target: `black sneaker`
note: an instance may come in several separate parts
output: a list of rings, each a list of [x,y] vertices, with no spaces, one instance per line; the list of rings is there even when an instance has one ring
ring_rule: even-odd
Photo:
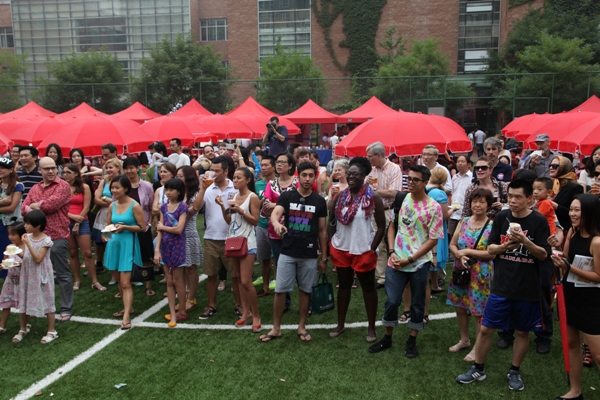
[[[418,350],[416,345],[416,341],[413,341],[407,340],[406,344],[405,355],[408,358],[415,358],[419,355]]]
[[[378,342],[372,345],[367,350],[371,353],[377,353],[389,348],[392,347],[392,341],[383,339]]]
[[[505,350],[509,348],[512,344],[512,341],[507,341],[503,338],[501,337],[496,344],[496,347],[501,350]]]
[[[549,353],[550,352],[551,344],[550,342],[539,342],[538,344],[537,342],[536,352],[541,355],[545,355]]]

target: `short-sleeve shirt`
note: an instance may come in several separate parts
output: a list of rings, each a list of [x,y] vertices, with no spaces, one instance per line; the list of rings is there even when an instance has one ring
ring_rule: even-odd
[[[266,188],[267,182],[263,179],[262,179],[255,182],[255,192],[261,201],[264,197],[264,192]],[[260,227],[267,229],[268,227],[269,220],[270,219],[265,216],[264,217],[262,211],[259,216],[258,225]]]
[[[477,130],[474,135],[475,136],[476,144],[484,144],[485,134],[483,131],[479,130]]]
[[[435,199],[428,196],[424,201],[414,201],[410,192],[404,200],[400,209],[398,221],[398,229],[395,240],[394,246],[394,250],[398,258],[408,258],[417,252],[422,246],[426,242],[431,239],[439,240],[444,238],[442,209]],[[415,272],[421,268],[428,262],[432,261],[432,255],[430,252],[417,259],[413,263],[399,269],[404,272]]]
[[[500,161],[497,164],[494,168],[491,175],[499,181],[506,182],[511,182],[512,178],[513,171],[512,167],[508,164],[504,163]]]
[[[287,151],[288,143],[288,131],[286,126],[279,126],[276,131],[281,135],[285,137],[285,139],[283,142],[278,139],[275,134],[269,132],[268,138],[269,140],[269,155],[277,157],[276,156]]]
[[[234,187],[231,181],[227,180],[228,184],[223,191],[214,183],[207,188],[204,195],[206,228],[205,232],[204,239],[224,241],[225,240],[229,231],[229,225],[225,220],[223,216],[221,206],[215,202],[216,196],[221,196],[224,202],[225,208],[229,208],[228,199],[229,193],[235,193],[238,191]]]
[[[400,166],[388,160],[386,160],[382,168],[374,167],[371,172],[370,175],[377,179],[378,181],[376,185],[374,185],[376,189],[383,190],[391,190],[402,191],[402,172]],[[385,208],[389,208],[394,201],[394,197],[389,198],[382,198],[383,203]]]
[[[523,244],[515,249],[498,255],[494,261],[494,277],[492,284],[491,293],[508,299],[520,301],[541,301],[540,284],[540,275],[539,260],[531,255]],[[488,243],[499,245],[511,240],[507,234],[510,222],[519,223],[524,234],[536,245],[545,249],[547,254],[551,254],[551,248],[547,241],[549,234],[549,228],[545,217],[536,211],[532,211],[529,215],[523,218],[515,218],[510,210],[503,210],[497,214],[494,220]]]
[[[24,188],[23,193],[22,200],[25,200],[31,188],[32,187],[44,179],[39,171],[39,167],[36,165],[32,171],[28,173],[25,168],[17,171],[17,173],[19,180],[23,185]]]
[[[287,233],[283,236],[281,254],[296,258],[317,258],[319,247],[319,219],[327,217],[327,207],[324,198],[313,192],[309,196],[304,197],[296,190],[286,192],[282,193],[277,201],[277,205],[283,207],[285,212],[284,221],[284,226],[288,229]]]

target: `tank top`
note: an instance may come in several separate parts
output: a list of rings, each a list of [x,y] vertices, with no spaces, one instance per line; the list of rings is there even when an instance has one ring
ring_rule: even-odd
[[[353,255],[361,255],[371,250],[371,244],[374,238],[375,232],[370,219],[366,219],[365,212],[361,205],[358,209],[351,223],[346,226],[338,221],[336,225],[336,232],[331,241],[332,246],[337,250],[346,251]],[[342,211],[344,214],[347,210],[346,206]]]
[[[107,198],[112,198],[112,194],[110,190],[110,182],[106,182],[105,180],[102,192],[102,196],[109,197]]]
[[[247,246],[248,250],[257,248],[254,226],[247,222],[245,218],[239,213],[231,214],[231,221],[228,236],[229,238],[234,237],[247,237]],[[255,193],[250,193],[244,202],[240,207],[244,212],[250,214],[250,199]],[[238,194],[236,193],[234,200],[237,198]]]
[[[569,248],[568,259],[572,262],[575,256],[578,255],[582,256],[591,257],[590,248],[591,243],[590,238],[583,238],[577,231],[572,237],[569,243]]]
[[[84,193],[79,193],[71,196],[71,200],[68,213],[69,212],[71,214],[80,215],[83,209],[84,205]],[[87,214],[85,217],[86,221],[88,219]]]

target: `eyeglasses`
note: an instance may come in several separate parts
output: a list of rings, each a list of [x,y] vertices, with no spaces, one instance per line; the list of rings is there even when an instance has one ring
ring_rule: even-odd
[[[412,183],[417,184],[421,182],[426,182],[424,181],[426,180],[417,178],[411,177],[406,177],[407,183]]]
[[[595,176],[593,177],[597,177],[600,176],[600,171],[594,171],[593,175]]]
[[[437,156],[436,154],[432,153],[423,153],[422,156],[424,157],[429,156],[433,157]]]
[[[57,167],[44,167],[46,168],[41,168],[42,170],[47,172],[55,170],[57,170]]]
[[[75,172],[73,172],[68,170],[64,170],[63,173],[63,175],[72,175],[77,173]]]
[[[346,176],[349,177],[359,177],[363,175],[363,173],[359,172],[346,172]]]
[[[551,164],[550,163],[549,168],[554,169],[558,169],[560,166],[560,164]]]
[[[475,171],[487,171],[489,168],[490,167],[486,165],[484,166],[476,166],[474,167]]]
[[[279,165],[288,164],[288,161],[283,161],[280,160],[276,161],[277,162],[275,163]]]

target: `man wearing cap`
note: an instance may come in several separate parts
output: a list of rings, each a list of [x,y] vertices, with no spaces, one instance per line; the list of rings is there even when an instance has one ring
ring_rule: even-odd
[[[69,267],[68,252],[69,229],[70,221],[68,214],[71,197],[70,185],[58,177],[58,171],[55,161],[49,157],[40,158],[39,167],[42,177],[42,181],[32,187],[23,203],[21,213],[25,215],[32,210],[41,210],[46,215],[47,221],[46,227],[44,232],[52,239],[53,243],[50,254],[50,258],[56,275],[56,279],[60,287],[60,296],[61,308],[59,322],[65,322],[71,319],[73,304],[73,278]]]
[[[540,134],[536,136],[536,141],[537,151],[532,153],[524,163],[523,169],[530,169],[534,171],[539,178],[544,177],[550,177],[549,167],[551,159],[558,154],[550,151],[550,138],[548,134]],[[540,156],[539,152],[543,153]]]

